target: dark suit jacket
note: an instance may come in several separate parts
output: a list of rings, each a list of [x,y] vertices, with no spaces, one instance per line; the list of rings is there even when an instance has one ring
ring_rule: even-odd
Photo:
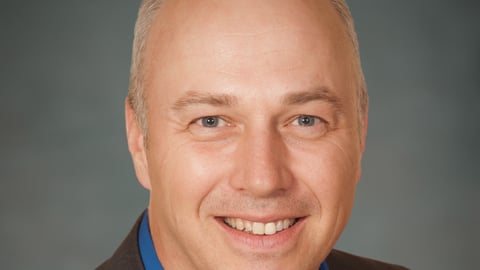
[[[140,223],[143,215],[138,218],[138,219],[134,226],[126,238],[112,256],[95,269],[97,270],[145,270],[141,258],[139,250],[137,237]],[[408,269],[401,266],[389,264],[374,260],[357,256],[333,249],[327,258],[327,263],[330,270],[405,270]]]

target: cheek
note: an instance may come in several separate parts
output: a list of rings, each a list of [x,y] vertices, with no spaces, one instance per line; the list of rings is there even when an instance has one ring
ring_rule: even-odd
[[[296,153],[292,163],[298,179],[303,182],[311,191],[324,211],[328,209],[350,208],[353,200],[356,183],[356,174],[359,165],[355,158],[357,151],[347,144],[339,144],[332,140],[327,140],[306,152]]]
[[[194,147],[188,143],[180,140],[172,141],[166,141],[154,149],[153,144],[151,149],[154,153],[149,161],[152,183],[152,197],[159,200],[163,208],[167,206],[172,209],[171,214],[183,219],[187,217],[198,216],[200,207],[204,199],[223,178],[220,154],[210,149]],[[162,153],[161,149],[169,149]],[[189,213],[187,216],[185,212]]]

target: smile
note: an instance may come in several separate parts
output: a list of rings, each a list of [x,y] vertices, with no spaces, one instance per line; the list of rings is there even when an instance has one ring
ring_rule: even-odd
[[[229,217],[223,219],[224,223],[228,225],[229,227],[234,229],[240,231],[256,235],[273,235],[284,230],[289,228],[295,224],[299,219],[284,219],[270,222],[266,223],[258,222],[254,222],[237,218],[227,218]]]

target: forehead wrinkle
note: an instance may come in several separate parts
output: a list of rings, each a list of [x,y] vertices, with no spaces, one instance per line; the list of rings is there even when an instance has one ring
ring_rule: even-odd
[[[311,51],[317,49],[318,45],[318,40],[311,37],[319,38],[321,40],[326,40],[325,35],[317,31],[310,31],[302,29],[295,29],[291,28],[274,29],[267,31],[249,33],[245,32],[243,33],[221,32],[194,33],[189,35],[179,36],[178,42],[186,52],[192,53],[192,44],[196,44],[203,45],[202,49],[205,49],[216,52],[225,53],[225,51],[235,50],[242,54],[249,54],[244,50],[249,49],[254,50],[254,53],[264,54],[275,53],[277,52],[282,53],[288,52],[293,53],[300,51]]]
[[[272,33],[279,32],[283,33],[288,32],[310,32],[302,28],[293,26],[283,26],[281,27],[271,27],[267,29],[263,30],[242,30],[244,31],[237,30],[233,30],[229,31],[225,30],[219,30],[214,32],[214,34],[236,37],[249,37],[256,38],[259,36],[266,35]]]
[[[203,104],[209,105],[217,107],[227,107],[237,105],[238,101],[236,97],[231,95],[225,94],[217,94],[206,92],[207,93],[196,91],[187,91],[186,93],[175,101],[172,107],[173,110],[178,111],[184,110],[186,108],[192,106]]]

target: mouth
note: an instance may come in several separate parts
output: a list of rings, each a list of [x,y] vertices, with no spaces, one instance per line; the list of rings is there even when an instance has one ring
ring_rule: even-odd
[[[233,229],[255,235],[273,235],[285,230],[293,226],[298,222],[299,218],[284,219],[273,221],[267,222],[267,223],[251,221],[238,218],[224,217],[223,221],[227,226]]]

